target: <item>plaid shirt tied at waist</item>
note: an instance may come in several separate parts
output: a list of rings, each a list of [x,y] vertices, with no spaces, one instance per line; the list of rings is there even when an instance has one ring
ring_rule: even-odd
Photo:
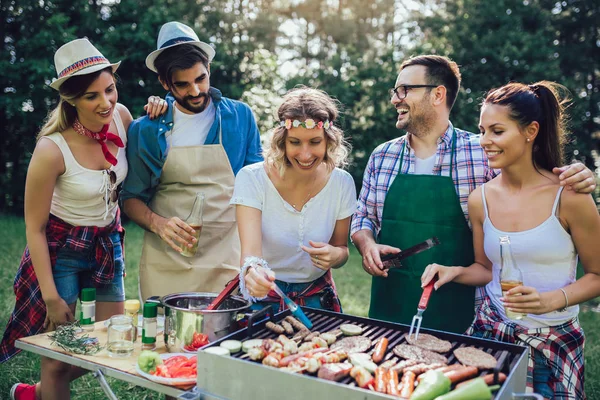
[[[475,320],[472,326],[467,330],[466,334],[516,344],[530,346],[527,373],[527,392],[533,392],[534,349],[542,354],[552,373],[549,384],[554,392],[554,399],[578,400],[586,399],[584,388],[584,333],[577,318],[558,326],[538,328],[527,328],[510,321],[504,321],[487,294],[476,312]]]
[[[121,236],[121,244],[123,244],[124,232],[120,219],[120,211],[118,210],[113,222],[106,227],[84,226],[74,226],[51,214],[46,227],[46,235],[51,264],[54,269],[59,249],[66,248],[80,252],[93,250],[93,269],[92,279],[96,287],[111,283],[114,277],[114,247],[109,235],[114,232],[119,232]],[[35,272],[28,246],[26,247],[21,260],[14,282],[14,292],[16,296],[15,307],[7,325],[0,347],[0,363],[7,361],[20,351],[13,346],[17,339],[38,334],[42,329],[46,314],[46,308]]]
[[[305,306],[305,298],[324,294],[326,290],[330,288],[333,292],[334,295],[332,301],[331,311],[337,312],[341,312],[341,307],[334,282],[332,276],[331,270],[328,270],[323,276],[310,283],[305,289],[299,292],[292,292],[286,293],[290,299],[300,306]],[[271,290],[268,294],[266,298],[259,300],[262,302],[268,302],[279,303],[279,308],[282,312],[286,307],[284,301],[275,291]]]

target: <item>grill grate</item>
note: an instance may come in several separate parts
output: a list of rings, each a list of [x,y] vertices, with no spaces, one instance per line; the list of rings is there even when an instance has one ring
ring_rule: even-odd
[[[497,370],[506,374],[507,379],[495,395],[494,399],[511,398],[501,394],[505,392],[512,392],[517,391],[524,392],[525,388],[523,377],[519,380],[524,383],[515,385],[514,379],[516,367],[526,365],[527,347],[520,346],[462,335],[422,328],[421,332],[430,334],[452,343],[452,350],[444,354],[448,359],[448,365],[459,363],[452,351],[458,348],[468,346],[473,346],[494,356],[498,361]],[[392,349],[399,344],[406,343],[406,338],[410,327],[405,325],[319,310],[306,307],[301,307],[314,325],[311,331],[327,332],[339,329],[340,325],[348,323],[355,324],[364,329],[362,335],[372,340],[372,345],[368,352],[372,353],[376,342],[383,337],[388,337],[389,344],[386,353],[382,362],[395,358],[399,361],[402,359],[393,353]],[[243,341],[249,339],[276,339],[278,335],[265,328],[267,321],[279,322],[291,313],[287,310],[258,322],[254,322],[251,317],[248,327],[241,330],[210,344],[208,347],[218,346],[221,341],[231,339]],[[262,366],[260,362],[251,361],[245,353],[232,354],[232,358]],[[337,383],[344,385],[357,388],[354,379],[348,377]],[[481,376],[490,373],[489,369],[480,372]],[[315,376],[311,376],[314,380],[323,381]]]

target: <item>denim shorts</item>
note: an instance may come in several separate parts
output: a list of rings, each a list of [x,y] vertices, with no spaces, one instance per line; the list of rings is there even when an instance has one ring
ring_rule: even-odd
[[[67,248],[63,248],[58,251],[57,258],[53,271],[54,282],[59,295],[68,304],[74,304],[78,299],[81,289],[95,287],[92,277],[92,271],[94,251],[93,248],[88,251],[75,251]],[[121,302],[125,300],[124,283],[124,264],[123,253],[119,233],[115,232],[110,235],[114,250],[114,278],[112,282],[108,284],[96,287],[96,301],[101,302]]]
[[[274,281],[282,291],[286,294],[293,292],[300,293],[313,283],[312,282],[304,283],[290,283],[279,280]],[[323,294],[318,294],[318,295],[306,297],[304,299],[304,306],[318,309],[322,309],[332,311],[332,308],[325,307],[322,301]],[[251,305],[251,310],[254,311],[260,310],[269,304],[272,308],[274,313],[277,313],[281,311],[279,307],[280,303],[266,302],[260,302],[260,301]],[[287,307],[283,308],[287,310]]]
[[[533,352],[534,359],[533,380],[533,384],[534,392],[543,396],[547,399],[554,399],[554,393],[550,385],[550,381],[552,376],[552,372],[550,367],[547,363],[546,359],[540,351],[534,349]]]

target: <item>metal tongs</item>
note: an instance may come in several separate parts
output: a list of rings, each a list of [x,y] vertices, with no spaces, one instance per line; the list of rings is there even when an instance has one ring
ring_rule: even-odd
[[[418,304],[417,313],[413,317],[410,328],[408,337],[410,338],[412,335],[414,329],[415,331],[415,340],[417,340],[421,325],[423,312],[426,310],[429,300],[431,294],[435,283],[438,279],[436,274],[427,285],[423,288],[423,292],[421,296],[420,300]],[[415,323],[416,325],[416,331],[415,328]]]
[[[226,298],[230,296],[233,291],[239,287],[239,283],[240,279],[238,274],[235,278],[230,281],[227,285],[215,299],[205,310],[214,310],[218,308],[223,302]]]
[[[417,254],[436,246],[440,244],[439,238],[435,237],[431,237],[425,241],[418,244],[400,252],[396,254],[387,254],[381,256],[381,261],[386,263],[384,266],[390,269],[402,267],[401,260],[406,258]]]

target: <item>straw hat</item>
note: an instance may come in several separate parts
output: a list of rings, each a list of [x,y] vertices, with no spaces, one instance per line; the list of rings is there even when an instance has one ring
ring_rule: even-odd
[[[183,44],[191,44],[201,49],[208,57],[208,62],[211,62],[215,55],[215,50],[208,44],[199,40],[199,39],[195,32],[188,26],[179,22],[174,21],[164,24],[160,29],[157,41],[157,49],[148,55],[146,59],[146,66],[151,70],[156,73],[157,71],[154,65],[155,59],[166,49]]]
[[[68,79],[73,76],[89,74],[109,67],[115,72],[120,65],[120,61],[116,63],[111,63],[90,43],[88,39],[85,38],[81,39],[76,39],[61,46],[55,53],[54,60],[58,78],[54,80],[50,85],[53,89],[59,90],[60,86]]]

